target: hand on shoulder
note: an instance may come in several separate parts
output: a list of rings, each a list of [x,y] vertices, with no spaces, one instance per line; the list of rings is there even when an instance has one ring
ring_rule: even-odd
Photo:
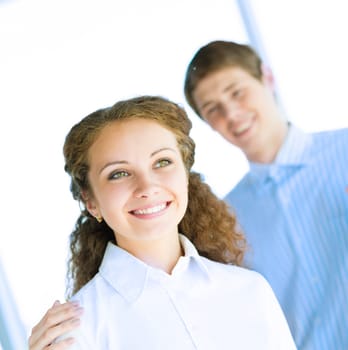
[[[58,301],[56,301],[51,308],[47,310],[47,311],[40,321],[33,328],[28,341],[29,343],[29,350],[61,350],[68,349],[70,345],[74,342],[74,339],[70,337],[55,343],[55,339],[76,328],[79,326],[80,322],[79,316],[82,314],[83,310],[76,302],[67,302],[62,304]]]

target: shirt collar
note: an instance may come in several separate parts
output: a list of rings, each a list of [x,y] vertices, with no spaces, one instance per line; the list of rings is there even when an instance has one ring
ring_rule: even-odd
[[[308,150],[308,146],[312,141],[312,135],[305,133],[292,124],[289,124],[288,134],[281,148],[278,153],[274,162],[274,163],[278,164],[303,165],[307,162],[307,157],[306,150]]]
[[[249,174],[252,181],[263,182],[268,180],[272,180],[278,183],[291,172],[295,172],[302,167],[306,165],[308,158],[306,151],[308,150],[308,146],[312,141],[312,136],[305,133],[290,123],[289,126],[288,133],[284,142],[278,153],[274,162],[266,164],[261,163],[249,162],[250,172]]]
[[[165,273],[146,264],[126,251],[114,244],[109,242],[106,248],[102,262],[99,268],[99,273],[117,292],[129,302],[134,302],[139,298],[142,293],[150,275],[164,275]],[[184,256],[180,257],[169,278],[179,275],[187,270],[194,264],[198,267],[198,271],[205,277],[209,277],[208,271],[206,267],[193,244],[192,244],[186,236],[179,234],[180,240],[184,252]],[[197,267],[194,272],[197,273]]]

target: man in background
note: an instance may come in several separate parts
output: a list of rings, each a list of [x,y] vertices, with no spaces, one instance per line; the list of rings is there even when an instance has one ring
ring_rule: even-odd
[[[249,249],[246,262],[247,266],[263,274],[270,283],[284,311],[298,348],[302,350],[338,349],[348,349],[348,129],[305,134],[285,118],[276,100],[272,73],[263,63],[259,56],[251,47],[232,42],[214,41],[200,48],[191,60],[187,70],[184,87],[186,99],[193,110],[227,141],[241,149],[249,163],[249,171],[225,199],[236,213],[249,244]],[[226,166],[226,171],[233,167]]]

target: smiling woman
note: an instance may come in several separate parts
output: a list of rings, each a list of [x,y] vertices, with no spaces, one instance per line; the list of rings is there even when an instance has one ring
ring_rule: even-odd
[[[41,315],[53,302],[55,297],[64,300],[65,277],[68,235],[79,209],[75,202],[69,201],[69,194],[66,190],[68,178],[61,170],[63,160],[61,149],[63,136],[77,117],[102,106],[110,105],[114,100],[142,94],[162,94],[183,103],[182,86],[185,66],[192,52],[204,41],[218,37],[234,37],[244,39],[245,35],[235,3],[229,0],[204,1],[200,0],[164,2],[160,0],[103,1],[63,0],[58,1],[33,0],[27,1],[0,1],[0,30],[1,44],[0,67],[0,113],[3,133],[0,139],[0,150],[3,168],[1,179],[3,185],[1,213],[6,219],[0,235],[0,253],[13,298],[18,311],[22,342],[26,341],[33,324],[39,320]],[[230,186],[231,177],[237,179],[244,169],[236,169],[232,175],[222,171],[222,163],[206,152],[206,136],[211,131],[193,116],[197,146],[195,167],[208,179],[216,170],[219,181],[210,181],[215,192],[223,193],[222,187]],[[10,336],[18,337],[14,329],[7,328],[10,324],[10,313],[4,316],[4,323],[0,329],[5,329]],[[217,135],[210,135],[212,143],[226,149]],[[214,167],[205,165],[207,161],[215,161]],[[195,27],[195,35],[186,35]],[[25,264],[19,263],[18,256]],[[222,181],[222,176],[230,182]]]
[[[184,215],[187,204],[187,194],[188,178],[174,134],[157,123],[150,120],[136,119],[112,122],[102,130],[88,152],[89,165],[89,181],[94,194],[85,201],[89,213],[95,217],[103,218],[115,234],[117,245],[144,261],[150,260],[158,267],[163,267],[168,273],[175,264],[177,255],[179,251],[177,225]],[[163,239],[168,238],[172,241],[175,236],[169,251],[162,244]],[[155,262],[154,252],[160,253],[164,261]],[[178,251],[171,251],[177,244]]]
[[[85,308],[78,329],[75,324],[60,330],[49,341],[60,335],[55,344],[64,346],[63,340],[75,341],[71,349],[166,349],[170,350],[225,349],[232,345],[239,349],[252,350],[256,348],[262,350],[295,349],[286,321],[269,285],[261,275],[237,266],[241,264],[245,248],[244,236],[237,228],[236,221],[224,202],[216,197],[196,172],[192,172],[195,145],[190,136],[191,124],[183,108],[161,97],[144,96],[118,102],[112,106],[90,114],[72,128],[66,138],[64,146],[65,168],[71,178],[71,188],[74,198],[85,204],[71,236],[71,256],[72,300]],[[55,321],[52,327],[46,325],[36,326],[31,339],[31,350],[43,349],[34,345],[42,336],[57,328]]]
[[[77,291],[94,276],[100,264],[105,247],[110,240],[117,242],[117,245],[137,256],[148,250],[159,252],[154,242],[162,243],[161,236],[170,237],[177,236],[179,222],[179,231],[187,234],[197,247],[203,246],[204,254],[217,261],[241,264],[243,253],[242,243],[245,239],[234,229],[235,219],[229,215],[227,206],[215,197],[208,187],[202,183],[197,175],[190,172],[193,165],[195,144],[189,136],[191,122],[182,108],[162,98],[146,97],[122,101],[109,108],[102,109],[90,114],[73,127],[67,136],[64,145],[65,169],[71,177],[71,187],[74,198],[83,203],[86,208],[81,214],[71,238],[73,293]],[[226,216],[226,221],[213,220],[212,215],[215,211]],[[188,204],[190,215],[183,216]],[[187,196],[190,189],[192,193],[189,205]],[[205,208],[201,208],[202,202],[210,203]],[[155,212],[155,209],[161,209],[164,204],[163,211]],[[140,247],[137,253],[136,243]],[[225,234],[218,235],[219,230]],[[193,237],[190,232],[196,232]]]

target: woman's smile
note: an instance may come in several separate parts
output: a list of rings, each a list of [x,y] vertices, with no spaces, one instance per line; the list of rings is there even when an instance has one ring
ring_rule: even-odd
[[[153,206],[149,206],[145,208],[132,210],[130,213],[135,216],[142,219],[150,219],[158,216],[163,214],[165,210],[169,206],[171,202],[169,200],[168,202],[164,202]]]

